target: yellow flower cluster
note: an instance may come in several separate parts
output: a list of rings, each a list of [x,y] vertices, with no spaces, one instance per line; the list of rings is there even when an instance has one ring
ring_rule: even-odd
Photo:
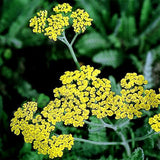
[[[157,132],[160,132],[160,114],[156,114],[158,115],[154,115],[153,117],[149,118],[149,124],[150,124],[152,129]]]
[[[95,69],[92,67],[88,66],[82,66],[80,71],[77,70],[73,72],[68,72],[70,71],[64,72],[66,73],[59,78],[62,82],[63,86],[59,88],[54,89],[54,97],[60,101],[60,106],[65,109],[64,110],[65,113],[63,117],[62,115],[62,122],[63,120],[66,125],[71,124],[75,127],[82,126],[84,125],[84,120],[88,119],[90,111],[91,109],[92,115],[96,115],[99,119],[108,115],[110,116],[113,115],[112,111],[110,110],[108,106],[105,102],[106,98],[109,96],[111,87],[110,82],[110,81],[104,78],[103,79],[97,78],[97,76],[100,72],[100,70]]]
[[[86,26],[91,26],[91,21],[92,23],[93,19],[89,18],[89,14],[83,10],[82,9],[78,9],[74,12],[72,12],[71,17],[72,19],[73,17],[73,25],[72,25],[74,29],[75,32],[78,33],[82,32],[82,33],[86,30]]]
[[[72,11],[72,7],[67,3],[62,3],[64,4],[58,4],[55,8],[54,6],[53,11],[57,14],[51,15],[48,19],[47,16],[47,11],[41,11],[37,13],[37,15],[30,19],[30,23],[29,26],[32,27],[33,27],[33,32],[36,33],[44,33],[44,35],[48,36],[49,39],[56,41],[58,36],[61,36],[66,27],[70,25],[69,22],[70,22],[69,19],[71,18],[73,19],[73,23],[74,31],[77,33],[84,32],[86,29],[86,27],[91,25],[92,18],[89,18],[89,14],[83,10],[81,10],[79,9],[74,12],[70,13]]]
[[[71,149],[74,142],[72,135],[61,135],[57,136],[53,135],[55,128],[57,122],[64,122],[65,125],[72,125],[75,127],[82,127],[84,124],[84,120],[88,119],[90,115],[94,115],[98,118],[103,118],[107,116],[113,116],[117,119],[128,117],[128,118],[133,120],[134,116],[141,117],[142,113],[141,110],[148,110],[152,108],[157,108],[160,103],[160,94],[156,94],[153,89],[147,90],[144,89],[143,85],[147,84],[147,82],[142,75],[138,75],[135,73],[127,73],[125,77],[121,81],[122,90],[120,95],[115,95],[115,93],[111,91],[111,85],[109,80],[104,78],[97,78],[98,74],[100,74],[100,70],[95,69],[89,65],[87,66],[81,66],[80,70],[70,71],[65,72],[60,78],[62,86],[53,90],[54,95],[55,99],[48,104],[40,113],[36,113],[37,109],[37,102],[30,102],[26,103],[14,113],[14,117],[11,121],[11,131],[18,135],[21,133],[23,134],[25,142],[29,143],[33,143],[33,148],[38,150],[38,153],[46,155],[47,153],[50,158],[61,157],[65,148]],[[149,123],[156,132],[160,132],[160,114],[149,119]]]
[[[11,125],[10,123],[11,129],[11,131],[15,133],[17,135],[21,134],[20,133],[20,131],[24,130],[25,126],[28,125],[28,121],[32,120],[33,118],[34,113],[37,111],[37,103],[35,102],[29,102],[24,104],[23,104],[22,108],[18,108],[18,109],[14,114],[15,117],[11,120]]]
[[[127,73],[125,77],[125,79],[124,77],[121,81],[121,86],[126,89],[130,89],[136,85],[139,86],[144,85],[148,83],[147,80],[145,80],[143,75],[136,76],[138,75],[135,73]]]
[[[49,156],[49,158],[62,157],[63,153],[63,150],[66,148],[71,149],[74,142],[72,135],[59,135],[58,137],[53,135],[52,134],[55,128],[56,122],[59,122],[61,119],[60,120],[58,116],[59,116],[60,110],[53,110],[54,112],[47,114],[48,113],[45,108],[40,114],[35,115],[35,113],[37,109],[37,103],[35,102],[28,102],[23,105],[22,108],[18,108],[18,109],[14,114],[15,117],[11,120],[11,131],[13,131],[16,135],[20,135],[20,131],[24,137],[25,142],[28,143],[33,143],[33,148],[38,150],[38,153],[46,155],[47,153]],[[49,112],[49,108],[51,111],[53,102],[50,102],[47,107]],[[52,118],[52,114],[54,115]]]
[[[45,27],[46,25],[47,15],[47,11],[45,10],[46,11],[41,11],[37,13],[38,17],[36,16],[33,17],[35,18],[31,18],[30,21],[30,25],[28,26],[33,27],[33,32],[36,33],[40,33],[44,32]]]
[[[45,31],[47,31],[43,34],[47,36],[51,39],[55,41],[57,40],[57,37],[61,35],[64,30],[64,27],[67,27],[69,24],[69,17],[65,17],[61,15],[63,14],[58,14],[54,15],[51,15],[50,18],[47,18],[48,23],[48,27],[45,28]]]
[[[115,112],[113,113],[117,116],[114,118],[118,119],[128,117],[129,119],[133,119],[134,117],[134,115],[138,117],[141,117],[142,114],[141,110],[148,110],[152,108],[157,108],[160,103],[159,99],[158,99],[157,95],[154,90],[150,89],[151,90],[144,90],[144,89],[143,85],[147,84],[147,82],[144,78],[143,75],[138,75],[135,73],[127,73],[125,77],[121,81],[121,85],[123,88],[120,93],[122,94],[120,95],[114,95],[110,102],[112,104],[111,106],[111,110]]]
[[[58,13],[62,12],[67,13],[72,11],[72,7],[67,3],[62,3],[64,4],[59,4],[54,8],[53,9],[54,12]]]

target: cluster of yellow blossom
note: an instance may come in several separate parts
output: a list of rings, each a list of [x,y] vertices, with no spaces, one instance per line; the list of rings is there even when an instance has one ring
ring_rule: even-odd
[[[47,16],[47,11],[45,10],[46,11],[41,11],[37,13],[38,17],[36,16],[35,15],[33,19],[32,17],[30,20],[30,27],[33,27],[33,32],[36,33],[40,33],[44,32],[46,24]]]
[[[138,117],[141,117],[142,113],[141,110],[148,110],[152,107],[153,108],[157,108],[160,103],[160,102],[157,96],[159,94],[156,94],[154,90],[150,89],[151,90],[145,90],[143,86],[143,85],[147,84],[147,81],[145,80],[143,75],[138,75],[135,73],[127,73],[125,77],[121,80],[121,85],[123,89],[120,91],[121,95],[117,95],[113,96],[113,98],[110,103],[112,102],[111,109],[115,111],[114,112],[116,116],[115,118],[118,119],[128,117],[129,119],[133,119],[134,117],[134,115]]]
[[[124,77],[121,81],[121,86],[126,89],[130,89],[135,86],[135,85],[140,86],[144,85],[148,83],[147,80],[145,80],[143,75],[138,75],[138,77],[136,73],[127,73],[125,77],[125,79]]]
[[[28,121],[32,120],[33,118],[34,113],[37,111],[37,103],[35,102],[30,102],[23,104],[22,108],[18,108],[18,109],[14,114],[15,117],[11,120],[11,125],[10,123],[11,129],[11,131],[15,133],[17,135],[21,134],[20,133],[20,131],[24,130],[24,128],[27,124],[28,126]]]
[[[86,27],[91,25],[92,18],[89,18],[89,14],[83,10],[79,9],[78,9],[74,12],[72,12],[72,8],[68,3],[64,3],[62,4],[58,4],[55,8],[54,6],[53,11],[57,14],[53,15],[51,15],[48,19],[47,16],[47,11],[41,11],[37,13],[37,15],[30,19],[30,27],[33,27],[33,32],[38,33],[43,33],[44,31],[44,35],[48,36],[51,39],[55,41],[56,41],[58,36],[61,36],[66,27],[70,25],[69,22],[70,22],[69,20],[70,18],[73,19],[73,23],[74,31],[77,33],[84,32],[86,29]],[[73,13],[70,13],[71,12]]]
[[[57,122],[64,122],[65,125],[72,125],[75,127],[82,127],[84,124],[84,120],[88,119],[90,115],[94,115],[98,118],[103,118],[107,116],[113,116],[117,119],[128,117],[128,118],[133,120],[134,116],[141,117],[142,114],[141,110],[148,110],[152,108],[157,108],[160,103],[160,94],[156,94],[153,89],[145,90],[143,85],[147,84],[147,82],[142,75],[138,75],[135,73],[127,73],[125,77],[121,81],[122,91],[121,89],[120,95],[115,95],[115,93],[111,91],[111,85],[109,80],[104,78],[99,78],[97,77],[100,71],[88,65],[89,66],[81,66],[80,70],[70,71],[65,72],[60,78],[62,82],[62,86],[53,90],[54,95],[55,99],[48,104],[40,113],[36,113],[37,109],[37,102],[30,102],[26,103],[14,113],[14,117],[11,121],[11,129],[16,135],[23,134],[25,142],[29,143],[33,143],[33,148],[38,150],[38,153],[44,154],[44,155],[48,154],[50,158],[61,157],[63,154],[64,147],[65,148],[71,149],[74,142],[72,135],[61,135],[57,137],[53,135],[55,128]],[[149,119],[149,123],[156,132],[160,131],[160,114]]]
[[[46,33],[45,31],[44,35],[45,35],[49,37],[49,38],[54,40],[55,42],[57,39],[57,37],[61,35],[64,30],[64,27],[67,27],[69,24],[69,17],[66,17],[61,14],[57,14],[55,15],[51,15],[50,18],[47,18],[48,23],[48,27],[45,28]]]
[[[153,117],[149,118],[149,123],[151,126],[151,128],[157,132],[160,132],[160,114],[156,114],[158,115],[154,115]]]
[[[96,115],[98,119],[99,118],[115,115],[116,120],[117,119],[129,117],[128,118],[133,120],[134,116],[141,117],[142,113],[141,110],[148,110],[152,108],[157,108],[160,103],[158,96],[160,94],[156,94],[154,90],[150,89],[151,90],[145,90],[143,85],[147,84],[147,82],[142,75],[138,75],[135,73],[127,73],[125,77],[121,81],[122,90],[120,95],[114,95],[116,94],[109,89],[111,89],[110,80],[97,78],[97,75],[101,72],[98,70],[94,70],[94,68],[89,66],[82,66],[81,71],[75,70],[77,71],[71,72],[67,71],[60,79],[62,82],[63,86],[59,88],[54,89],[54,93],[56,98],[60,100],[61,106],[65,109],[66,115],[62,118],[66,125],[71,124],[76,127],[79,126],[83,126],[84,123],[83,120],[87,119],[91,110],[92,115]],[[84,117],[83,112],[87,113]],[[78,123],[77,121],[78,118]]]
[[[58,4],[55,8],[54,6],[53,10],[55,13],[59,13],[62,12],[67,13],[72,11],[72,7],[67,3],[62,3],[64,4]]]
[[[59,100],[61,104],[59,105],[64,109],[65,113],[61,120],[65,122],[63,123],[67,125],[72,123],[74,127],[83,126],[84,124],[84,120],[88,119],[91,110],[92,114],[92,115],[96,115],[99,118],[106,117],[107,115],[112,116],[113,114],[109,107],[108,106],[105,102],[106,99],[109,95],[111,91],[110,90],[111,88],[110,81],[104,78],[103,79],[97,78],[97,76],[100,72],[100,70],[95,69],[95,71],[93,67],[87,66],[82,66],[80,71],[77,70],[73,72],[68,72],[70,71],[64,72],[66,73],[59,78],[62,82],[62,87],[54,89],[54,97]]]
[[[90,17],[89,19],[89,14],[83,10],[82,9],[78,9],[74,12],[72,12],[71,17],[72,19],[73,17],[73,25],[72,25],[74,29],[75,32],[78,33],[82,32],[82,33],[86,30],[86,26],[91,26],[92,19]]]
[[[47,153],[49,156],[49,158],[62,157],[63,153],[63,150],[66,148],[71,149],[74,142],[72,135],[59,135],[58,137],[53,135],[52,134],[55,128],[56,122],[60,121],[59,117],[60,109],[57,113],[56,110],[55,110],[50,109],[53,107],[51,107],[53,103],[48,104],[47,108],[52,110],[53,112],[54,110],[54,113],[52,112],[47,115],[47,111],[44,109],[41,113],[36,115],[37,106],[37,102],[29,102],[24,104],[23,104],[22,108],[18,108],[18,109],[14,114],[15,117],[11,120],[11,131],[13,131],[16,135],[20,135],[20,131],[24,137],[25,142],[28,143],[33,143],[33,148],[38,150],[38,153],[46,155]],[[52,114],[54,115],[52,118]],[[58,114],[58,115],[55,114],[59,113]]]

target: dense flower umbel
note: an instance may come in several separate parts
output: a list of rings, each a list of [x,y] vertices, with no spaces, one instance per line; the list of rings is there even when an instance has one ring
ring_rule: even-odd
[[[84,120],[88,119],[90,111],[92,112],[92,115],[96,115],[99,118],[106,117],[108,114],[109,116],[113,115],[112,111],[108,108],[108,105],[104,102],[106,102],[106,98],[109,96],[111,87],[110,82],[110,81],[104,78],[103,79],[97,78],[97,76],[100,72],[100,70],[95,69],[92,67],[88,66],[82,66],[80,71],[77,70],[73,72],[68,72],[70,71],[64,72],[66,73],[59,78],[62,82],[63,86],[59,88],[54,89],[54,97],[55,95],[57,101],[59,100],[60,104],[59,104],[64,110],[65,114],[61,117],[64,122],[65,125],[71,124],[75,127],[82,126],[84,125]]]
[[[62,82],[62,86],[53,90],[55,99],[48,104],[40,113],[36,113],[37,109],[37,102],[30,102],[26,103],[14,113],[14,117],[11,121],[11,129],[16,135],[23,134],[25,142],[29,143],[33,143],[33,148],[38,150],[38,153],[44,154],[44,155],[48,154],[50,158],[61,157],[65,148],[71,149],[74,142],[72,135],[63,135],[57,136],[53,135],[55,128],[57,122],[64,122],[65,125],[72,125],[75,127],[82,127],[84,124],[84,120],[88,119],[90,115],[94,115],[98,118],[102,118],[114,115],[116,119],[128,117],[128,118],[133,120],[134,116],[141,117],[142,113],[141,110],[148,110],[152,108],[157,108],[160,103],[160,94],[156,94],[154,90],[145,90],[143,85],[147,84],[147,82],[142,75],[138,75],[135,73],[127,73],[125,77],[121,81],[122,90],[120,95],[115,95],[115,93],[111,91],[111,85],[109,80],[104,78],[101,79],[97,77],[100,72],[101,71],[89,66],[82,66],[80,70],[70,71],[64,72],[66,73],[59,78]],[[159,114],[149,119],[149,123],[156,132],[160,132],[160,114]]]
[[[158,115],[154,115],[153,117],[149,118],[149,123],[151,126],[151,128],[157,132],[160,132],[160,114],[156,114]]]
[[[91,26],[91,21],[92,23],[93,19],[89,18],[89,14],[83,10],[82,9],[78,9],[74,12],[72,12],[71,16],[73,19],[73,25],[72,25],[74,29],[75,32],[78,33],[82,32],[83,33],[86,29],[87,26]]]
[[[129,119],[133,119],[134,115],[138,117],[141,117],[142,113],[141,110],[150,110],[152,106],[152,108],[157,108],[160,103],[159,99],[158,99],[157,95],[154,90],[150,89],[151,90],[145,90],[143,86],[143,85],[147,84],[147,82],[144,78],[143,75],[138,75],[135,73],[127,73],[125,77],[121,81],[121,85],[123,88],[120,93],[122,94],[113,96],[113,98],[110,103],[112,102],[111,109],[115,111],[114,112],[116,116],[115,118],[118,119],[128,117]]]
[[[46,25],[47,15],[47,11],[45,10],[46,11],[41,11],[37,13],[38,17],[36,16],[33,17],[35,18],[31,18],[30,21],[30,25],[28,26],[33,27],[33,32],[36,33],[40,33],[44,32],[45,27]]]
[[[72,12],[72,8],[68,3],[64,3],[62,4],[58,4],[55,8],[54,6],[53,10],[56,14],[51,15],[48,19],[47,16],[47,11],[41,11],[37,13],[38,17],[36,16],[33,17],[35,18],[31,18],[29,27],[33,27],[33,32],[36,33],[44,33],[44,35],[48,36],[49,39],[56,41],[58,36],[61,36],[62,32],[71,24],[68,23],[72,21],[69,21],[70,17],[73,21],[73,23],[74,31],[77,33],[84,32],[86,29],[86,27],[91,25],[92,18],[89,18],[89,14],[83,10],[79,9],[78,9],[74,12]]]
[[[62,12],[67,13],[72,11],[72,7],[67,3],[62,3],[64,4],[59,4],[54,8],[53,9],[54,12],[58,13]]]
[[[64,27],[67,27],[69,24],[69,17],[62,16],[62,14],[59,14],[55,15],[51,15],[50,18],[47,18],[48,23],[48,27],[45,28],[45,33],[43,34],[49,37],[49,38],[55,41],[57,40],[57,37],[61,35],[64,30]]]
[[[11,131],[13,131],[16,135],[20,135],[20,131],[24,137],[25,142],[28,143],[33,143],[33,148],[38,150],[38,153],[46,155],[47,154],[48,154],[50,158],[61,157],[62,157],[63,154],[63,150],[66,148],[71,149],[74,141],[72,135],[59,135],[58,137],[51,134],[54,131],[56,122],[59,122],[61,119],[58,118],[60,111],[60,109],[57,113],[55,109],[53,114],[53,112],[52,111],[48,117],[46,115],[44,110],[42,114],[35,115],[35,113],[37,109],[37,103],[35,102],[28,102],[23,105],[22,108],[18,108],[18,109],[14,114],[15,117],[11,120]],[[48,109],[50,105],[51,107],[52,102],[48,105]],[[58,113],[58,115],[54,114]],[[52,118],[52,114],[54,115]],[[45,118],[47,117],[48,119]]]

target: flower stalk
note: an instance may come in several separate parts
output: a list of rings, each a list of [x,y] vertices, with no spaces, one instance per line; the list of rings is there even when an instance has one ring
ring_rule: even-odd
[[[65,43],[69,50],[74,61],[76,65],[78,70],[81,70],[80,67],[79,63],[76,56],[72,46],[78,35],[79,34],[75,34],[75,35],[72,40],[71,43],[69,43],[65,35],[65,32],[63,32],[61,37],[57,38],[64,43]]]

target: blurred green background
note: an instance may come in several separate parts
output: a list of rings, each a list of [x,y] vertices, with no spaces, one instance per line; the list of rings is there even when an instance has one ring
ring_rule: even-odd
[[[50,99],[53,99],[52,89],[61,85],[59,78],[65,71],[77,69],[66,46],[59,41],[54,42],[39,34],[34,34],[29,26],[29,19],[35,15],[37,11],[46,9],[51,11],[56,4],[66,2],[73,6],[74,9],[79,8],[85,9],[93,19],[93,23],[84,34],[79,35],[75,43],[74,49],[81,65],[91,65],[102,70],[101,76],[107,78],[112,75],[112,78],[118,82],[128,72],[136,72],[145,76],[149,83],[147,87],[157,89],[160,85],[160,0],[72,0],[1,0],[0,5],[0,160],[13,160],[22,159],[35,160],[46,159],[41,155],[39,155],[32,149],[30,144],[25,144],[22,136],[17,136],[10,132],[9,124],[14,112],[24,101],[37,100],[40,107],[46,105]],[[71,153],[66,151],[66,155],[63,159],[87,159],[95,157],[102,160],[105,159],[112,160],[120,157],[114,153],[114,148],[109,151],[95,149],[94,153],[90,148],[94,149],[94,147],[81,148],[81,154],[75,148]],[[145,154],[150,159],[160,159],[160,155],[153,153],[155,152],[159,153],[160,145],[160,140],[159,138],[154,146],[153,141],[148,143],[152,143],[152,148],[145,148]],[[65,33],[70,41],[74,34],[72,29],[68,29]],[[85,153],[88,149],[88,155]],[[155,150],[154,147],[158,145]]]

